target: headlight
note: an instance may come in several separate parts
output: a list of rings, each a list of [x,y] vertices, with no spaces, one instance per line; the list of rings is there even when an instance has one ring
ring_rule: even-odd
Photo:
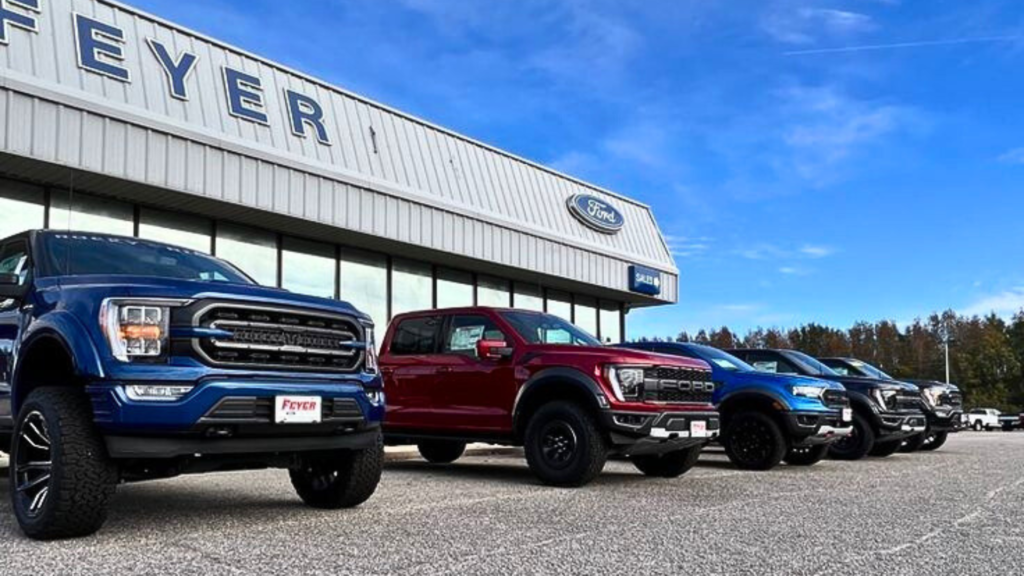
[[[639,398],[643,386],[644,376],[644,368],[638,367],[610,366],[607,370],[608,379],[612,387],[616,399],[620,401],[635,400]]]
[[[944,393],[943,389],[935,388],[926,388],[922,390],[922,396],[927,405],[934,407],[939,406],[941,402],[941,398]]]
[[[793,395],[797,396],[801,396],[809,398],[821,398],[824,394],[826,388],[817,386],[792,386],[791,389]]]
[[[385,398],[384,391],[379,389],[365,389],[365,393],[369,402],[375,406],[380,406],[384,404]]]
[[[135,359],[146,358],[157,358],[165,354],[168,342],[169,328],[170,304],[164,305],[158,301],[137,302],[113,300],[105,300],[101,307],[100,323],[115,358],[123,362],[129,362]]]
[[[892,390],[876,389],[873,393],[874,397],[883,409],[894,409],[896,405],[897,390]]]
[[[374,326],[371,324],[363,324],[364,329],[366,336],[365,365],[365,372],[372,374],[377,374],[379,370],[375,339]]]

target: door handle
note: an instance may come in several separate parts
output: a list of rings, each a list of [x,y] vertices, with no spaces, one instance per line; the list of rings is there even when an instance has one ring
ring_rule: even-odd
[[[446,366],[442,366],[437,369],[438,373],[450,373],[454,370],[450,367]]]

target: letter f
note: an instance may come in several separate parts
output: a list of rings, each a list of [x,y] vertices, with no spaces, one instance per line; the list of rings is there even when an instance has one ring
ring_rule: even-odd
[[[17,27],[32,32],[38,32],[38,24],[35,15],[30,13],[40,13],[40,0],[0,0],[0,44],[7,45],[9,41],[8,31],[13,27]],[[12,7],[17,7],[29,12],[29,14],[14,11],[8,8],[8,5]]]

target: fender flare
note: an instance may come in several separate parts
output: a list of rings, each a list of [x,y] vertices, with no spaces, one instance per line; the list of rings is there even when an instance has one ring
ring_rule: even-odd
[[[55,342],[64,349],[71,361],[75,376],[79,378],[96,379],[104,377],[104,371],[97,349],[89,333],[73,314],[66,311],[55,311],[43,316],[31,324],[22,338],[15,353],[17,357],[24,357],[37,343],[47,340]],[[12,413],[17,413],[23,400],[21,392],[21,376],[22,362],[18,361],[15,365],[12,375]]]
[[[791,411],[791,404],[779,394],[773,391],[748,388],[729,393],[716,404],[716,407],[720,407],[730,401],[738,401],[750,399],[753,400],[770,400],[778,403],[782,405],[785,411]]]
[[[855,411],[860,413],[868,418],[870,424],[877,429],[880,423],[877,407],[870,397],[866,393],[850,390],[847,391],[851,406]]]
[[[522,408],[530,397],[538,392],[547,383],[555,381],[570,385],[582,392],[591,400],[590,407],[598,410],[603,409],[597,398],[602,397],[606,398],[606,394],[595,380],[583,372],[573,368],[556,367],[542,370],[535,374],[525,383],[520,387],[515,400],[512,414],[513,430],[518,432],[524,423],[520,421]]]

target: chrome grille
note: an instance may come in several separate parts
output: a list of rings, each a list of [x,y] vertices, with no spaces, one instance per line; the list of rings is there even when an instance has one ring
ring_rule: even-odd
[[[199,312],[193,322],[194,326],[210,331],[212,335],[194,339],[193,346],[204,360],[214,365],[239,366],[264,369],[338,371],[349,372],[358,370],[362,363],[365,344],[360,337],[362,331],[357,321],[349,317],[294,310],[225,304],[211,306]]]
[[[922,409],[923,403],[919,394],[901,391],[897,393],[895,407],[896,411],[917,411]]]
[[[680,367],[656,367],[645,369],[644,374],[644,400],[650,402],[677,403],[710,403],[716,386],[711,380],[711,375],[710,371]]]

